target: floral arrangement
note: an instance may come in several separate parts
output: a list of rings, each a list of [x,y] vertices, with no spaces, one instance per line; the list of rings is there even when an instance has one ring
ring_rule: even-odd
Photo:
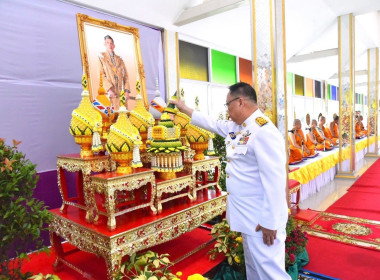
[[[214,248],[209,251],[211,261],[215,259],[218,254],[224,254],[227,258],[228,263],[232,266],[238,271],[245,274],[245,263],[241,232],[230,231],[230,227],[226,219],[223,219],[221,223],[215,224],[212,229],[211,234],[216,239],[216,243],[214,246]]]
[[[169,266],[173,265],[168,258],[170,256],[167,254],[163,254],[159,255],[158,253],[150,251],[145,251],[147,252],[136,254],[135,252],[129,259],[129,260],[121,265],[120,269],[114,276],[116,280],[128,279],[129,280],[181,280],[182,272],[178,272],[174,275],[168,268]],[[187,280],[208,280],[208,279],[199,274],[196,274],[188,276]]]
[[[49,274],[45,275],[44,275],[41,273],[38,274],[33,276],[27,279],[30,280],[60,280],[60,278],[58,276]]]
[[[217,240],[214,248],[209,251],[210,259],[215,259],[218,254],[223,254],[226,256],[228,263],[241,273],[245,274],[245,270],[244,253],[241,234],[230,230],[230,226],[225,218],[221,223],[214,225],[210,234]],[[285,244],[285,265],[287,269],[296,262],[296,256],[304,251],[308,238],[308,236],[306,232],[302,230],[301,226],[297,225],[292,216],[289,216],[286,228],[287,236]]]
[[[304,249],[306,245],[308,240],[308,236],[306,232],[302,230],[301,226],[296,224],[294,220],[293,216],[289,216],[286,228],[287,236],[285,243],[285,265],[286,269],[292,265],[296,263],[296,256],[301,253]]]

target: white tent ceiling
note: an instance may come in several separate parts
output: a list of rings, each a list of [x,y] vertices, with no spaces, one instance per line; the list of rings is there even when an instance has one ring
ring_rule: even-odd
[[[380,47],[380,0],[374,0],[285,0],[286,36],[286,43],[287,71],[318,80],[328,80],[332,83],[337,84],[338,80],[333,78],[338,70],[338,57],[334,50],[338,48],[338,36],[337,17],[344,14],[353,13],[356,19],[356,71],[367,70],[367,48]],[[245,58],[251,59],[251,32],[250,9],[249,0],[161,0],[157,1],[151,0],[128,1],[124,0],[67,0],[71,2],[101,10],[149,24],[165,28],[172,31],[177,31],[188,38],[193,38],[197,41]],[[189,23],[178,26],[178,22],[186,18],[189,14],[196,14]],[[362,72],[356,78],[356,84],[365,83],[366,79]],[[223,7],[229,4],[228,8]],[[214,7],[214,11],[209,11]]]

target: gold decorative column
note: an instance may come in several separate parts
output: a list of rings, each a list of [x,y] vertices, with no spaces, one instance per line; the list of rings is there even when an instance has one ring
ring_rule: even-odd
[[[285,137],[287,129],[286,86],[286,62],[285,39],[285,8],[284,0],[252,0],[251,4],[252,18],[252,47],[254,87],[258,96],[258,103],[260,108],[272,121],[278,128]]]
[[[268,116],[277,127],[282,134],[285,140],[286,164],[285,169],[288,170],[288,157],[287,116],[286,65],[285,16],[285,0],[251,0],[252,43],[253,80],[258,100],[259,109]],[[286,190],[288,196],[288,184]]]
[[[356,178],[355,167],[355,120],[354,116],[355,108],[355,31],[355,17],[351,14],[338,16],[338,29],[339,61],[339,65],[338,69],[339,77],[339,92],[340,96],[339,103],[339,162],[338,171],[336,177],[341,178]],[[343,163],[346,153],[349,153],[348,159],[349,161],[349,165],[348,170],[343,170]]]
[[[368,49],[368,121],[367,125],[368,135],[368,152],[365,156],[375,157],[379,157],[378,150],[378,90],[379,68],[379,48]],[[371,136],[375,136],[374,150],[370,150],[370,140]]]

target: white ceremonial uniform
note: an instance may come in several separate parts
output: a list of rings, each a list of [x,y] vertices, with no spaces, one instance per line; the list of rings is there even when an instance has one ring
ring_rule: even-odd
[[[192,123],[225,137],[227,158],[226,175],[226,180],[228,195],[226,217],[232,230],[242,232],[248,280],[265,279],[283,280],[291,278],[285,271],[285,253],[286,225],[288,214],[286,195],[286,164],[285,145],[283,137],[274,124],[258,109],[240,125],[232,121],[221,120],[217,121],[195,110],[192,116]],[[255,231],[258,224],[268,229],[277,230],[277,237],[273,245],[268,246],[263,243],[262,231]]]

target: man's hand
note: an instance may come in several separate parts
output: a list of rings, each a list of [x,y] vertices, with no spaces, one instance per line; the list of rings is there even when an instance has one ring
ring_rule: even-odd
[[[273,245],[276,238],[276,236],[277,230],[271,230],[263,227],[258,224],[256,228],[256,232],[258,232],[260,229],[263,233],[263,240],[264,244],[268,245],[269,246]]]
[[[193,109],[192,109],[187,106],[186,105],[183,101],[179,99],[180,100],[169,100],[170,103],[176,105],[179,110],[187,115],[191,117],[193,112]]]

